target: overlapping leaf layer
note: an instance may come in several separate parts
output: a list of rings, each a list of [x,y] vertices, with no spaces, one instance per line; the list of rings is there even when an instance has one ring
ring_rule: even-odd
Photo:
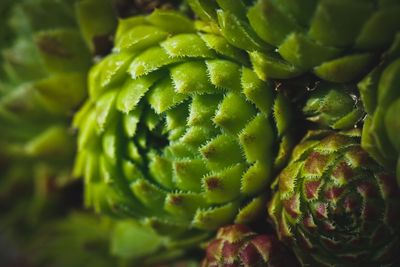
[[[379,58],[379,54],[390,45],[396,32],[400,30],[400,22],[398,18],[400,11],[400,3],[396,0],[383,1],[373,0],[364,1],[328,0],[239,0],[235,1],[225,0],[188,0],[191,6],[198,16],[217,25],[222,33],[231,44],[248,51],[255,69],[260,78],[290,78],[311,71],[322,79],[335,82],[349,82],[362,76],[371,65]]]
[[[399,136],[400,130],[400,122],[399,118],[400,106],[400,35],[398,35],[392,46],[384,55],[381,64],[371,71],[358,85],[362,100],[368,115],[365,120],[363,129],[362,142],[362,147],[367,151],[380,163],[388,169],[397,169],[396,173],[398,182],[400,185],[400,140]]]

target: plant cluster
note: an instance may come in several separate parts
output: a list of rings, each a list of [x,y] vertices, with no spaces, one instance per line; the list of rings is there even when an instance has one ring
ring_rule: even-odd
[[[400,0],[173,0],[3,0],[0,4],[0,248],[6,245],[11,252],[0,253],[0,261],[9,266],[146,266],[150,267],[181,266],[221,267],[302,266],[398,266],[400,243],[400,21]]]

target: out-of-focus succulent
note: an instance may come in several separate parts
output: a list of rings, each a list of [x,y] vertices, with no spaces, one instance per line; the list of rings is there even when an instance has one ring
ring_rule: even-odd
[[[86,96],[86,76],[92,61],[92,56],[78,25],[76,12],[81,8],[74,6],[77,1],[62,0],[58,1],[48,0],[21,0],[12,2],[4,12],[4,29],[9,26],[13,39],[6,40],[8,47],[1,51],[0,92],[0,215],[0,231],[19,245],[18,249],[24,249],[28,244],[38,225],[44,221],[50,221],[65,212],[64,208],[82,198],[72,195],[68,203],[61,201],[62,190],[68,190],[68,185],[73,181],[72,169],[76,144],[70,125],[72,114]],[[80,16],[80,23],[89,17]],[[100,18],[92,13],[92,18]],[[8,1],[1,1],[1,5]]]
[[[202,267],[224,267],[228,266],[233,267],[267,267],[271,266],[278,267],[294,267],[299,266],[293,254],[283,246],[283,245],[274,235],[260,234],[251,231],[251,229],[244,225],[237,224],[220,228],[216,237],[208,246],[206,250],[206,256],[202,263]]]
[[[96,65],[91,71],[89,81],[90,98],[76,116],[74,124],[79,130],[79,150],[76,162],[76,174],[85,176],[86,190],[86,202],[101,211],[136,219],[157,229],[160,233],[172,236],[177,240],[200,235],[232,222],[244,223],[254,220],[264,209],[266,188],[273,172],[284,164],[291,147],[290,129],[291,119],[290,105],[282,92],[275,92],[273,82],[260,80],[248,66],[240,51],[228,44],[223,38],[213,35],[197,35],[192,21],[177,12],[159,10],[146,17],[134,17],[121,21],[116,36],[114,52]]]
[[[368,74],[358,85],[365,110],[368,114],[365,120],[362,137],[362,146],[376,160],[389,169],[393,169],[397,168],[397,175],[398,183],[400,184],[400,112],[400,33],[392,46],[385,55],[381,64]]]
[[[281,172],[277,179],[277,191],[269,205],[269,213],[273,220],[280,238],[292,247],[304,266],[398,266],[393,263],[397,257],[400,237],[400,194],[393,174],[385,172],[379,164],[375,163],[361,147],[360,142],[360,130],[354,130],[338,133],[326,131],[309,132],[305,138],[294,150],[291,161],[287,167]]]
[[[354,128],[363,118],[365,114],[363,110],[362,105],[356,94],[357,91],[355,86],[339,84],[325,83],[321,83],[310,93],[306,94],[306,103],[304,104],[303,111],[306,117],[306,119],[317,124],[321,127],[328,127],[334,129],[347,129]]]
[[[325,80],[337,82],[348,82],[360,77],[379,55],[385,49],[390,45],[396,32],[400,30],[400,21],[398,17],[400,10],[400,4],[397,0],[387,1],[371,0],[367,1],[325,0],[308,0],[304,1],[290,0],[218,0],[214,1],[206,0],[188,0],[196,14],[204,20],[216,25],[231,44],[248,51],[255,70],[261,78],[290,78],[311,70],[318,76]]]
[[[14,34],[9,24],[9,20],[10,14],[9,10],[15,2],[18,2],[19,0],[4,0],[0,2],[0,22],[2,26],[0,33],[0,50],[1,50],[5,47],[7,47],[12,39]],[[0,70],[0,76],[1,78],[1,74],[2,70]],[[0,58],[0,63],[2,60],[0,56]]]
[[[29,215],[28,206],[42,205],[43,197],[52,190],[70,180],[75,143],[68,125],[72,112],[83,100],[86,94],[85,77],[90,64],[90,56],[89,51],[84,44],[74,21],[72,5],[67,2],[39,1],[17,1],[13,7],[9,9],[10,15],[10,24],[16,36],[10,47],[2,51],[4,74],[1,78],[0,93],[0,161],[1,167],[0,174],[2,186],[2,196],[5,203],[19,203],[12,199],[17,196],[15,188],[26,188],[30,194],[22,194],[33,198],[26,202],[25,213]],[[4,212],[15,205],[7,205],[8,207]],[[31,213],[27,218],[35,217]]]
[[[33,239],[30,243],[27,255],[34,266],[53,267],[67,267],[90,266],[108,267],[113,266],[123,266],[118,264],[119,260],[109,254],[109,243],[113,226],[113,222],[105,218],[100,218],[92,214],[80,213],[76,212],[57,220],[52,220],[42,223],[33,237]]]

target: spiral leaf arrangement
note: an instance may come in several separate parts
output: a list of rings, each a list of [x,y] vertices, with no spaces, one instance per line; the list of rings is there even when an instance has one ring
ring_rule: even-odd
[[[172,234],[193,229],[209,231],[233,221],[242,223],[252,221],[264,208],[266,199],[263,190],[270,181],[273,170],[282,166],[287,156],[291,143],[289,132],[291,117],[290,106],[283,94],[274,92],[274,83],[260,80],[254,72],[244,64],[241,52],[217,35],[196,33],[193,22],[176,12],[157,11],[146,17],[135,17],[122,21],[117,32],[114,52],[96,65],[91,71],[89,81],[90,98],[75,118],[75,126],[79,128],[79,150],[75,174],[85,176],[87,202],[101,210],[136,218],[164,233]]]
[[[396,253],[400,245],[400,145],[399,141],[400,83],[400,0],[170,0],[3,0],[0,4],[0,65],[0,189],[1,231],[14,224],[19,236],[50,245],[36,254],[39,265],[71,266],[92,265],[117,265],[116,258],[122,259],[124,266],[196,266],[202,256],[198,251],[206,247],[203,267],[231,266],[298,266],[290,248],[303,266],[399,266],[400,258]],[[83,177],[85,205],[113,218],[97,220],[91,214],[80,213],[56,220],[81,194],[70,182],[73,177]],[[45,212],[49,220],[39,232],[37,227]],[[109,243],[112,256],[103,253]],[[75,255],[69,259],[64,252],[72,250]],[[78,133],[77,145],[73,134]]]
[[[376,266],[382,264],[392,264],[399,244],[399,215],[400,193],[393,174],[387,172],[370,158],[360,145],[360,131],[356,129],[345,132],[333,133],[329,131],[309,132],[302,142],[294,149],[290,164],[279,174],[276,186],[278,190],[269,206],[269,212],[277,229],[278,234],[281,239],[291,244],[302,264],[313,266],[354,266],[355,263],[367,266]]]

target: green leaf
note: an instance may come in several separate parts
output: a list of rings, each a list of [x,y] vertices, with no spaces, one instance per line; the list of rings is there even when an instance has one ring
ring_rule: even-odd
[[[181,190],[192,192],[201,192],[201,181],[203,176],[207,173],[207,169],[204,162],[200,159],[193,159],[191,160],[180,160],[173,163],[174,176],[174,181],[177,188]]]
[[[272,158],[272,154],[274,138],[274,133],[268,118],[261,114],[258,114],[255,118],[248,123],[239,136],[240,143],[242,147],[246,157],[247,163],[252,163],[256,161],[263,161]]]
[[[216,9],[217,11],[218,7],[217,3],[213,0],[188,0],[188,3],[197,16],[199,16],[202,20],[209,21],[217,20]]]
[[[357,38],[355,46],[357,48],[368,50],[386,47],[392,42],[394,36],[400,29],[400,22],[398,18],[398,14],[400,13],[400,6],[397,2],[397,6],[387,7],[389,8],[383,8],[373,13],[364,24],[362,29]]]
[[[271,158],[263,161],[257,161],[251,166],[247,170],[243,175],[241,183],[240,191],[244,194],[249,196],[253,196],[257,193],[262,192],[266,189],[272,177],[272,156]]]
[[[205,209],[198,209],[196,213],[192,222],[192,225],[197,228],[211,231],[216,230],[220,227],[227,224],[233,220],[238,210],[238,205],[236,202],[232,202],[225,205],[213,208]]]
[[[218,106],[222,99],[222,96],[214,95],[196,95],[192,98],[192,102],[190,106],[190,112],[188,120],[188,124],[191,126],[202,125],[210,125]]]
[[[375,7],[374,7],[373,3],[364,1],[355,1],[349,2],[345,0],[337,0],[324,1],[319,3],[312,20],[309,31],[309,36],[319,43],[330,46],[345,46],[352,45],[356,39],[359,32],[360,32],[363,25],[371,15]]]
[[[116,114],[115,105],[115,100],[118,92],[115,90],[108,92],[104,94],[97,100],[96,105],[96,118],[99,129],[102,131],[108,126],[111,120],[115,119]]]
[[[194,94],[212,93],[216,91],[215,87],[211,83],[208,78],[207,73],[207,69],[205,63],[200,61],[188,61],[188,62],[177,65],[171,68],[171,77],[175,86],[175,90],[179,93],[184,94],[196,93]]]
[[[130,187],[132,191],[136,197],[143,205],[149,209],[153,210],[155,213],[162,212],[162,208],[164,204],[166,196],[166,192],[157,187],[148,181],[143,179],[139,179],[131,183]]]
[[[240,189],[241,179],[246,167],[244,164],[238,164],[227,168],[221,171],[213,173],[204,177],[203,185],[205,193],[204,194],[207,202],[215,204],[221,203],[226,203],[233,200],[237,199],[240,195]]]
[[[227,60],[223,60],[215,59],[213,60],[208,60],[206,61],[208,73],[211,83],[217,87],[225,89],[229,91],[234,91],[238,92],[241,91],[241,82],[240,84],[241,69],[239,65]]]
[[[240,224],[247,224],[257,220],[260,216],[265,211],[266,203],[267,201],[265,196],[261,195],[252,199],[251,201],[241,208],[235,218],[234,222]]]
[[[314,73],[319,77],[327,81],[335,82],[340,83],[344,83],[353,81],[357,79],[367,70],[369,65],[371,64],[374,57],[370,54],[353,54],[322,63],[322,64],[314,68]]]
[[[391,142],[397,151],[399,154],[400,152],[400,140],[399,136],[400,130],[400,122],[399,118],[400,110],[400,98],[399,98],[395,101],[389,106],[385,115],[385,121],[386,131]]]
[[[35,34],[34,39],[47,68],[51,71],[59,72],[68,71],[84,71],[88,69],[91,63],[90,55],[80,35],[76,30],[68,29],[56,29],[52,30],[42,31]]]
[[[167,197],[165,204],[165,210],[175,216],[179,216],[180,217],[185,218],[190,221],[193,217],[199,207],[201,208],[205,206],[205,200],[201,194],[187,193],[170,193]]]
[[[146,19],[152,24],[170,33],[176,34],[179,33],[189,33],[195,30],[193,21],[184,15],[176,11],[168,11],[157,9],[149,15]]]
[[[146,25],[140,25],[131,29],[123,34],[118,40],[115,44],[115,48],[116,48],[122,51],[138,52],[142,50],[156,45],[161,41],[167,38],[168,33],[164,31],[157,27]]]
[[[279,46],[290,33],[300,30],[297,24],[292,20],[284,13],[274,6],[273,1],[269,0],[265,0],[263,1],[259,1],[248,10],[247,16],[252,27],[258,35],[266,42],[275,46]]]
[[[248,60],[246,56],[245,52],[229,44],[225,38],[221,36],[214,34],[200,34],[200,36],[204,42],[205,42],[208,47],[214,50],[221,55],[222,55],[230,59],[234,60],[243,64],[248,64]]]
[[[140,100],[147,92],[154,83],[161,77],[161,73],[152,73],[152,75],[149,75],[132,80],[129,80],[124,84],[117,97],[116,104],[117,109],[122,112],[127,113],[135,109]]]
[[[256,73],[251,70],[252,69],[244,68],[242,70],[241,83],[243,90],[243,92],[248,99],[255,104],[257,108],[261,110],[266,117],[270,114],[272,110],[273,100],[273,87],[269,82],[265,82],[261,80],[257,77]]]
[[[171,79],[168,77],[163,79],[155,84],[147,96],[148,101],[151,106],[158,115],[173,107],[180,103],[186,99],[187,99],[188,95],[175,92],[175,89]]]
[[[114,229],[111,240],[111,253],[116,256],[126,259],[137,259],[151,254],[155,252],[160,248],[163,243],[163,239],[159,236],[150,228],[142,225],[134,221],[130,220],[125,220],[117,223]],[[140,242],[131,242],[134,240],[140,240]]]
[[[181,61],[181,59],[177,58],[172,58],[167,54],[163,48],[156,46],[148,49],[143,52],[134,58],[134,59],[129,67],[129,72],[134,80],[144,75],[147,75],[165,66]]]
[[[241,162],[243,161],[242,151],[237,141],[234,137],[224,134],[222,134],[210,140],[207,144],[200,148],[200,151],[206,162],[208,168],[212,170],[219,170]]]
[[[400,59],[397,59],[388,66],[385,69],[382,74],[379,82],[377,96],[378,94],[378,105],[382,107],[386,107],[395,99],[400,98],[400,90],[398,89],[400,85]]]
[[[203,40],[196,34],[180,34],[169,38],[160,44],[165,50],[170,57],[180,57],[201,58],[215,58],[215,53],[209,49]]]
[[[213,122],[220,127],[229,134],[235,135],[239,133],[252,118],[256,113],[256,111],[252,104],[247,102],[243,97],[235,93],[230,92],[226,95],[221,103],[218,108],[213,119]]]
[[[233,14],[227,11],[219,10],[217,12],[218,16],[218,20],[221,31],[223,35],[227,40],[230,43],[236,47],[250,51],[267,51],[271,49],[271,46],[263,42],[253,31],[250,26],[241,21]]]
[[[302,74],[304,71],[298,68],[292,64],[279,58],[277,54],[267,54],[255,51],[249,53],[253,68],[255,72],[261,80],[266,81],[271,78],[284,79],[293,78]]]
[[[292,33],[286,37],[280,46],[278,47],[278,51],[283,58],[289,62],[302,69],[308,69],[318,65],[339,55],[342,50],[334,47],[324,46],[316,42],[309,38],[305,35],[298,33]]]

